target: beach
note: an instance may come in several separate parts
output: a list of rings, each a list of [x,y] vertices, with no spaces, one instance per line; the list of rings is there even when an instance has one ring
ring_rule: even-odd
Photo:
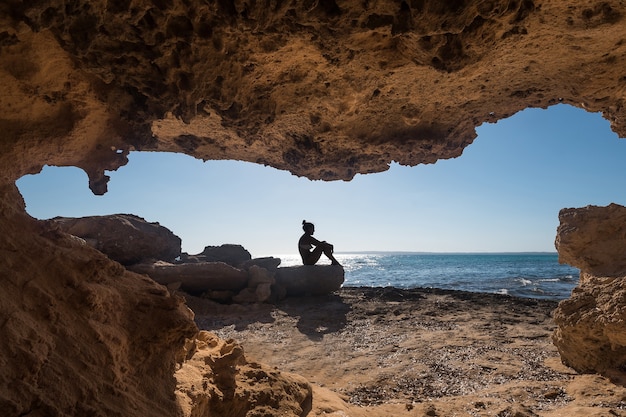
[[[555,327],[551,317],[557,301],[519,298],[504,295],[433,289],[361,288],[344,288],[328,296],[288,298],[276,304],[225,305],[197,297],[185,296],[200,329],[212,332],[224,339],[235,339],[243,348],[246,359],[264,364],[282,372],[295,373],[307,379],[313,388],[313,404],[309,416],[575,416],[626,416],[626,392],[620,376],[579,375],[562,364],[550,337]]]

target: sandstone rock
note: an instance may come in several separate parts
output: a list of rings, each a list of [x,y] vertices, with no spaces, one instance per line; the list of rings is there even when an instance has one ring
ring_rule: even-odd
[[[270,283],[261,283],[256,287],[255,292],[256,297],[258,301],[259,302],[263,302],[267,301],[271,298],[272,294],[272,284]]]
[[[225,244],[220,246],[206,246],[201,254],[196,255],[197,258],[202,260],[205,262],[223,262],[232,266],[236,267],[245,262],[251,260],[251,255],[242,245]]]
[[[248,280],[248,276],[247,272],[240,270],[222,262],[210,262],[183,264],[175,264],[160,261],[152,263],[147,263],[131,265],[127,268],[135,272],[145,274],[160,284],[166,285],[176,282],[181,282],[181,289],[191,294],[198,294],[212,290],[227,290],[238,291],[246,287]]]
[[[560,224],[558,228],[555,244],[559,254],[559,261],[576,267],[592,275],[599,276],[626,276],[626,207],[611,203],[608,207],[590,206],[582,208],[561,210],[559,214]]]
[[[168,2],[158,5],[142,0],[118,2],[75,0],[70,7],[62,0],[44,2],[22,2],[17,10],[11,2],[1,5],[0,26],[2,52],[0,122],[6,145],[0,158],[3,183],[37,171],[43,164],[80,166],[87,173],[92,191],[104,194],[108,179],[105,173],[126,163],[129,150],[179,151],[199,158],[244,160],[271,166],[313,179],[351,179],[355,174],[385,171],[392,160],[409,166],[459,156],[475,137],[475,126],[505,118],[527,107],[543,108],[561,102],[604,114],[618,134],[626,136],[626,107],[616,81],[622,78],[626,55],[614,52],[626,36],[623,20],[626,5],[616,1],[599,4],[500,0],[485,2],[402,2],[386,0],[367,5],[361,1],[300,2],[268,9],[264,3]]]
[[[38,222],[25,214],[23,204],[15,187],[0,186],[0,192],[8,199],[0,199],[0,316],[2,320],[0,343],[0,416],[40,415],[45,416],[148,416],[169,417],[180,414],[179,408],[172,396],[175,384],[173,375],[177,356],[187,338],[193,338],[197,331],[192,314],[179,297],[171,296],[164,287],[145,277],[128,271],[98,251],[43,222]]]
[[[605,207],[589,206],[578,209],[563,209],[559,215],[560,223],[556,240],[556,245],[559,252],[559,260],[581,269],[579,285],[574,289],[570,298],[561,302],[554,313],[554,319],[557,326],[553,336],[553,341],[559,351],[563,362],[579,372],[586,373],[592,372],[603,373],[626,367],[626,257],[624,253],[626,249],[626,208],[615,204]]]
[[[275,272],[271,272],[264,268],[260,267],[256,265],[252,265],[248,270],[249,277],[248,284],[249,287],[254,288],[261,284],[273,284],[276,282],[275,277]]]
[[[557,328],[553,335],[553,341],[559,351],[563,363],[581,373],[605,373],[609,371],[624,369],[626,365],[626,277],[597,278],[584,273],[584,282],[572,292],[572,296],[568,299],[561,302],[554,313],[554,318]]]
[[[299,376],[282,372],[254,362],[250,362],[245,358],[242,347],[232,340],[226,341],[220,339],[212,333],[200,331],[195,341],[196,345],[193,356],[175,373],[177,382],[176,393],[183,417],[200,416],[209,416],[232,417],[261,415],[270,417],[307,415],[311,409],[312,399],[312,388],[306,380]]]
[[[287,296],[320,295],[330,294],[340,288],[344,281],[344,270],[342,266],[326,265],[304,265],[302,266],[286,267],[278,268],[275,276],[277,285],[282,286],[286,291]]]
[[[233,291],[223,290],[211,290],[204,292],[203,297],[216,301],[220,303],[228,303],[232,301],[232,298],[237,294]]]
[[[57,217],[52,220],[61,230],[84,239],[89,245],[104,253],[110,258],[124,265],[128,265],[150,259],[157,259],[172,262],[181,252],[181,239],[166,228],[156,223],[147,222],[143,218],[129,214],[117,214],[102,216],[93,216],[78,218]]]
[[[269,257],[262,258],[255,258],[245,262],[238,266],[242,269],[247,270],[255,265],[263,268],[269,271],[275,272],[281,262],[281,258]]]
[[[476,126],[508,117],[521,109],[565,103],[603,114],[617,134],[626,137],[626,113],[622,87],[626,55],[619,51],[626,36],[626,5],[615,1],[598,3],[554,1],[427,2],[365,1],[294,2],[270,8],[263,2],[169,2],[82,0],[37,2],[2,2],[0,8],[0,129],[3,133],[0,154],[0,245],[3,290],[0,294],[2,317],[7,317],[0,339],[0,408],[14,414],[161,416],[180,414],[173,409],[170,359],[190,321],[180,316],[182,307],[158,292],[161,288],[115,268],[97,252],[71,242],[27,218],[14,182],[24,175],[38,172],[43,166],[77,166],[85,171],[94,194],[106,193],[109,172],[127,163],[130,150],[179,151],[199,158],[244,160],[271,166],[313,179],[349,179],[358,173],[385,171],[392,160],[409,166],[457,156],[474,140]],[[161,314],[163,306],[173,309],[171,315]]]
[[[247,287],[242,290],[236,295],[232,297],[232,301],[238,304],[248,304],[260,302],[257,295],[255,289]]]

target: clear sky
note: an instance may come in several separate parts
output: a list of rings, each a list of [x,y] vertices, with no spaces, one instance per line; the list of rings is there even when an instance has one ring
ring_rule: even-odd
[[[26,176],[17,181],[30,215],[42,219],[60,216],[76,217],[117,213],[132,213],[167,227],[182,239],[183,251],[193,254],[201,252],[206,245],[241,244],[255,257],[296,253],[303,218],[316,224],[316,238],[334,243],[337,252],[365,251],[490,252],[553,251],[560,208],[615,203],[626,205],[626,140],[620,140],[601,116],[560,104],[546,110],[528,109],[495,124],[485,124],[477,128],[478,137],[459,158],[413,167],[403,167],[394,163],[388,172],[356,176],[352,181],[320,182],[296,177],[287,172],[249,163],[226,161],[200,161],[185,155],[145,152],[131,152],[129,164],[110,174],[109,191],[103,196],[91,195],[86,174],[76,168],[45,167],[40,174]]]

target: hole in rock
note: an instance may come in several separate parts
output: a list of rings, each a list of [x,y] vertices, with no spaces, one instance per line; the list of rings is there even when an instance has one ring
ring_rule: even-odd
[[[316,237],[333,243],[337,252],[349,253],[367,251],[448,252],[551,252],[557,265],[554,244],[560,208],[615,203],[626,205],[623,186],[626,182],[626,142],[620,141],[601,116],[561,104],[545,110],[528,109],[495,124],[485,124],[477,128],[478,136],[460,158],[439,161],[435,164],[404,167],[394,163],[387,172],[357,176],[350,182],[320,182],[296,177],[286,172],[250,163],[227,161],[203,162],[181,154],[134,152],[129,155],[130,164],[110,173],[109,192],[103,196],[93,196],[88,189],[86,174],[75,168],[45,167],[40,174],[26,176],[17,181],[29,214],[41,220],[57,216],[76,217],[117,213],[131,213],[165,226],[182,239],[183,251],[193,254],[201,252],[206,245],[241,244],[255,257],[270,256],[282,257],[284,265],[298,262],[296,243],[301,233],[302,219],[316,224]],[[346,284],[416,286],[413,277],[426,266],[404,271],[403,275],[382,273],[379,258],[363,256],[346,270]],[[446,271],[439,270],[424,278],[420,285],[441,286],[436,275],[446,276]],[[458,282],[444,284],[452,288],[498,291],[499,288],[474,288],[460,278]],[[368,276],[355,279],[353,273],[367,267]],[[511,278],[511,273],[502,270],[502,275]],[[528,285],[522,276],[519,285]]]

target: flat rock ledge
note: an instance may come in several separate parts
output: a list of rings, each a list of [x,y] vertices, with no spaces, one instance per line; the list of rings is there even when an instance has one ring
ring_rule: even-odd
[[[162,261],[157,261],[127,266],[129,270],[146,275],[158,283],[166,286],[171,290],[182,290],[192,295],[201,296],[218,302],[246,304],[279,301],[289,296],[309,296],[326,295],[340,289],[344,281],[344,269],[340,266],[327,265],[279,267],[281,259],[269,257],[253,259],[243,264],[238,268],[222,262],[202,262],[175,264]]]
[[[153,263],[146,263],[133,265],[126,267],[131,271],[147,275],[155,281],[172,289],[181,289],[192,294],[201,293],[211,290],[234,291],[239,291],[246,287],[248,282],[248,273],[223,262],[209,262],[182,264],[174,264],[162,261],[157,261]]]

